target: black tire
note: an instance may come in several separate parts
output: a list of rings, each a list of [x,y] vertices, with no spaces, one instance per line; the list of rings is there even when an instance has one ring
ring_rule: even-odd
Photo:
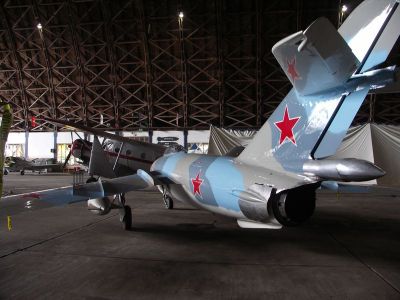
[[[86,183],[98,182],[97,181],[97,179],[93,177],[91,177],[87,179]]]
[[[174,204],[172,198],[168,196],[165,196],[164,199],[164,205],[166,209],[173,209]]]
[[[3,173],[4,175],[8,175],[9,173],[10,172],[6,169],[4,169]]]
[[[122,226],[124,230],[131,230],[132,226],[132,214],[130,206],[126,205],[124,207],[124,216],[122,220]]]
[[[21,170],[20,173],[21,176],[25,175],[25,171],[23,170]]]

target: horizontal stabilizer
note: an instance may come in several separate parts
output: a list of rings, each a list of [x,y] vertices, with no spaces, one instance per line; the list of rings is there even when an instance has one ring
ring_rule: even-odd
[[[319,93],[343,85],[357,69],[360,63],[348,45],[332,24],[325,18],[319,18],[310,25],[305,31],[296,33],[280,41],[272,47],[272,52],[299,95],[307,95]]]
[[[348,17],[338,30],[339,34],[343,37],[358,59],[362,63],[359,72],[360,74],[384,62],[387,58],[392,48],[399,36],[400,30],[400,12],[398,0],[366,0],[361,3]]]

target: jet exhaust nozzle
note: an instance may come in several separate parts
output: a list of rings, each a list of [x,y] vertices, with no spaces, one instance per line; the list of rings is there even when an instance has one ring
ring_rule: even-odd
[[[318,177],[324,180],[330,180],[347,182],[352,181],[358,182],[371,180],[379,178],[385,175],[385,171],[368,161],[359,159],[350,158],[346,159],[339,159],[311,160],[304,163],[303,168],[304,174]]]

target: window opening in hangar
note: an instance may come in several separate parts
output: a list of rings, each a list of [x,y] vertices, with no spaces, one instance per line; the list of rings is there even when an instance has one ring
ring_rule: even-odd
[[[208,148],[209,144],[207,143],[188,143],[188,152],[190,153],[207,154],[208,152]]]
[[[6,144],[5,152],[5,156],[20,157],[24,157],[24,144]]]
[[[70,151],[70,144],[57,144],[57,162],[62,163],[64,163]],[[78,159],[71,155],[68,162],[68,165],[74,165],[78,163]]]

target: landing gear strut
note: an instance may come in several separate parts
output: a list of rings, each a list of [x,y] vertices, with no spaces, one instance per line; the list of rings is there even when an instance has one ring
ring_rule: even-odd
[[[132,218],[131,207],[127,205],[124,206],[124,207],[120,209],[120,220],[122,224],[122,228],[125,230],[131,230],[132,226]],[[121,214],[121,211],[123,211],[123,214]]]
[[[131,230],[132,226],[132,216],[131,207],[127,205],[125,205],[125,196],[124,194],[120,194],[115,197],[118,197],[118,201],[120,206],[119,211],[120,221],[122,224],[122,228],[125,230]]]
[[[173,201],[171,197],[166,194],[164,194],[163,197],[163,201],[166,209],[173,209]]]

